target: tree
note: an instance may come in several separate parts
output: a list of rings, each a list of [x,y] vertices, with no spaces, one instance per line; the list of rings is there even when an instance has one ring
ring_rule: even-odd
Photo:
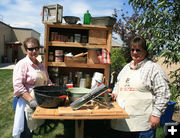
[[[119,48],[112,48],[111,53],[111,72],[118,71],[119,72],[126,64],[125,58],[124,57],[121,53],[121,49]]]
[[[113,17],[117,18],[118,20],[114,26],[113,27],[113,32],[117,34],[119,36],[123,43],[123,47],[121,48],[121,52],[124,56],[126,60],[126,62],[130,62],[131,61],[130,50],[130,42],[131,40],[134,36],[139,34],[145,30],[146,29],[140,26],[137,26],[137,22],[140,20],[140,16],[141,16],[137,11],[133,11],[135,12],[130,16],[128,16],[128,11],[123,12],[125,11],[122,9],[114,9],[114,12]],[[114,39],[116,39],[115,37]],[[125,6],[125,3],[124,4]]]
[[[156,51],[156,54],[160,54],[160,55],[165,57],[165,63],[170,63],[168,64],[180,62],[180,13],[179,15],[180,8],[180,4],[179,0],[145,0],[147,1],[141,0],[129,0],[129,4],[131,4],[135,11],[143,13],[141,17],[140,17],[138,22],[136,23],[137,27],[142,26],[143,28],[147,28],[146,31],[140,33],[144,36],[144,37],[148,39],[149,50]],[[149,33],[151,34],[149,38]]]

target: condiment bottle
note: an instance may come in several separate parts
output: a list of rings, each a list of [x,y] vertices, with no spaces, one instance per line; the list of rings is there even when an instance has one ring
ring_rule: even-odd
[[[90,25],[91,15],[89,12],[89,10],[87,10],[87,11],[84,15],[84,23],[82,24],[86,24]]]
[[[70,71],[69,76],[68,84],[73,84],[72,75],[72,71],[71,73]]]

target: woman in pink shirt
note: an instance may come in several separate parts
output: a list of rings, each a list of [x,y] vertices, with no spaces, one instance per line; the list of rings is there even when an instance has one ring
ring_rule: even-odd
[[[25,138],[32,137],[32,133],[31,132],[37,127],[33,125],[35,123],[28,120],[32,120],[32,118],[28,118],[28,110],[31,110],[37,107],[37,103],[34,97],[34,92],[32,92],[34,87],[36,86],[43,85],[52,85],[52,83],[45,68],[42,63],[40,63],[37,59],[39,52],[40,47],[39,40],[35,38],[31,37],[32,38],[27,38],[24,43],[24,47],[27,53],[27,56],[18,62],[15,67],[13,71],[13,77],[14,97],[18,97],[14,122],[13,135],[15,137],[20,136],[21,138]],[[23,120],[19,117],[21,116],[24,118]]]

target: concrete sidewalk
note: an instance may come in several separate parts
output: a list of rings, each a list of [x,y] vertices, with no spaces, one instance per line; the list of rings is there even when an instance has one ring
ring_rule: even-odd
[[[15,65],[14,63],[0,63],[0,69],[13,69]]]

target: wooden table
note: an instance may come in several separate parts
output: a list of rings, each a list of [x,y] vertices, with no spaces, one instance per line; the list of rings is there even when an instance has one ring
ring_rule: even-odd
[[[92,105],[88,104],[84,106],[77,110],[72,110],[72,108],[68,106],[69,107],[59,107],[54,109],[37,107],[32,117],[34,119],[51,119],[70,120],[75,120],[75,138],[83,138],[84,134],[84,120],[92,120],[101,119],[99,120],[108,119],[125,119],[129,118],[129,116],[116,102],[112,102],[113,106],[112,108],[108,109],[104,107],[99,106],[99,108],[94,108]]]

